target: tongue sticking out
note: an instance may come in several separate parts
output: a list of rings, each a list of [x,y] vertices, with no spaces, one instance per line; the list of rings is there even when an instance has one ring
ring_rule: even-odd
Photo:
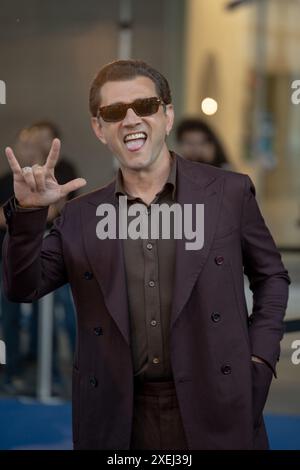
[[[127,149],[130,151],[136,151],[138,150],[144,145],[145,139],[136,139],[134,140],[133,140],[126,142]]]

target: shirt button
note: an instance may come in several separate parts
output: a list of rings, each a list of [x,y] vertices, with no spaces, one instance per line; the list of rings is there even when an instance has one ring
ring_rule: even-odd
[[[231,370],[232,370],[230,365],[226,364],[222,366],[221,369],[222,373],[225,375],[231,374]]]
[[[215,259],[215,263],[218,265],[222,265],[224,261],[224,257],[220,256],[217,256]]]
[[[212,321],[215,322],[219,322],[221,318],[221,315],[217,312],[213,312],[211,316]]]
[[[153,246],[152,243],[147,243],[147,248],[148,250],[152,250]]]
[[[12,211],[10,209],[6,209],[6,213],[5,211],[6,217],[7,219],[11,218],[12,214]]]
[[[155,320],[151,320],[150,324],[152,325],[150,326],[156,326],[157,325],[157,321]]]
[[[150,287],[154,287],[155,286],[155,282],[151,280],[150,282],[149,280],[149,285]]]
[[[154,365],[155,364],[159,364],[160,363],[160,359],[158,357],[154,357],[152,361]]]

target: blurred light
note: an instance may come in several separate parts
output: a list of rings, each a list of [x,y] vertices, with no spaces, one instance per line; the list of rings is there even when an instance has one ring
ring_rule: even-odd
[[[204,99],[201,104],[201,108],[204,114],[208,115],[212,115],[216,113],[218,109],[218,105],[217,101],[212,98],[207,97],[207,98]]]

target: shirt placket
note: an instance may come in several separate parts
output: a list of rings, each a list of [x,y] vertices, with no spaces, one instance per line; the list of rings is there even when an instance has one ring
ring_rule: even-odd
[[[146,327],[148,343],[148,350],[149,354],[148,359],[148,366],[146,374],[154,378],[158,378],[163,375],[164,371],[163,354],[163,343],[160,313],[160,302],[158,260],[157,240],[154,240],[149,237],[146,239],[142,240],[143,251],[145,262],[145,299]],[[151,210],[151,206],[147,206],[146,209],[148,217],[148,226],[150,229]]]

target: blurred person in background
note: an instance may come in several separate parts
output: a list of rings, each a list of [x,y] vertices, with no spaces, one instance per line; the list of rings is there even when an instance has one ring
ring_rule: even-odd
[[[189,160],[196,162],[201,162],[225,169],[230,169],[230,165],[229,160],[219,139],[214,131],[203,121],[197,118],[186,118],[179,123],[176,130],[176,137],[179,148],[179,154]]]
[[[67,284],[54,292],[54,320],[53,343],[53,367],[52,371],[53,387],[53,391],[57,394],[61,392],[62,376],[59,364],[59,344],[58,340],[59,324],[63,326],[67,336],[69,346],[70,356],[73,356],[75,345],[76,327],[74,307],[69,285]],[[27,130],[27,145],[35,155],[35,162],[43,166],[49,153],[53,139],[57,138],[61,139],[61,131],[52,121],[42,120],[32,124]],[[38,349],[38,310],[33,308],[30,322],[29,349],[26,358],[27,364],[36,364]],[[62,156],[56,168],[56,179],[61,185],[77,177],[77,172],[74,166],[66,156]],[[76,190],[63,198],[57,203],[50,205],[48,212],[47,227],[50,228],[54,220],[60,213],[66,202],[77,195]],[[58,307],[62,307],[63,313],[63,318],[60,323],[56,315]]]
[[[28,383],[25,388],[23,381],[16,380],[15,376],[24,376],[24,368],[35,369],[37,361],[38,347],[38,322],[39,306],[38,302],[33,302],[28,328],[28,350],[22,358],[20,344],[21,316],[21,304],[9,302],[2,293],[2,321],[4,338],[7,346],[7,364],[5,368],[4,381],[2,389],[8,393],[14,394],[19,393],[27,393],[34,394],[35,390],[33,383]],[[35,162],[41,165],[45,162],[54,138],[61,138],[61,133],[57,126],[49,121],[43,120],[35,123],[21,130],[16,141],[15,148],[24,166],[30,166]],[[76,329],[74,309],[69,287],[65,285],[56,291],[54,295],[54,315],[60,305],[63,310],[63,326],[67,334],[71,356],[74,354]],[[58,391],[61,384],[61,375],[59,365],[58,342],[58,322],[55,316],[53,339],[53,379],[54,391]],[[76,171],[73,164],[66,157],[62,158],[57,166],[56,179],[62,184],[76,177]],[[76,191],[56,203],[49,206],[47,221],[48,229],[52,224],[53,220],[59,215],[66,201],[75,196]],[[13,193],[13,181],[10,172],[1,179],[1,204],[5,203]],[[3,240],[6,227],[2,210],[2,225],[1,236]]]
[[[257,205],[254,186],[248,176],[185,160],[167,148],[166,139],[173,127],[174,113],[169,84],[161,73],[142,61],[120,60],[102,67],[93,81],[90,91],[91,124],[96,136],[118,158],[120,168],[115,179],[105,186],[68,202],[48,235],[43,238],[49,205],[57,203],[71,192],[84,186],[87,182],[80,177],[61,186],[54,176],[60,153],[60,140],[54,139],[45,164],[22,168],[10,147],[5,150],[14,178],[14,195],[4,207],[8,230],[3,246],[4,291],[14,301],[34,301],[70,281],[76,307],[78,328],[73,370],[73,440],[75,449],[268,449],[268,443],[263,416],[263,410],[279,356],[290,280],[279,253]],[[171,210],[175,201],[184,211],[185,205],[203,204],[205,209],[205,241],[202,249],[190,250],[186,248],[186,236],[152,237],[123,237],[105,232],[106,237],[98,237],[98,224],[110,224],[106,217],[99,220],[99,210],[116,216],[122,195],[130,207],[151,219],[153,206],[164,204]],[[244,271],[248,278],[253,295],[253,313],[248,317],[244,288]]]
[[[21,348],[21,304],[9,301],[1,289],[1,323],[3,338],[6,345],[6,364],[3,368],[3,376],[0,390],[5,393],[12,394],[24,393],[24,383],[22,379],[23,364],[23,360]],[[39,154],[34,147],[30,148],[28,144],[29,131],[27,128],[21,130],[17,137],[15,146],[23,166],[31,165],[39,158]],[[1,206],[13,195],[13,180],[11,172],[6,172],[0,179],[0,204]],[[2,207],[0,209],[0,261],[2,257],[2,245],[7,227]],[[36,311],[38,307],[38,302],[32,303],[32,312]]]

